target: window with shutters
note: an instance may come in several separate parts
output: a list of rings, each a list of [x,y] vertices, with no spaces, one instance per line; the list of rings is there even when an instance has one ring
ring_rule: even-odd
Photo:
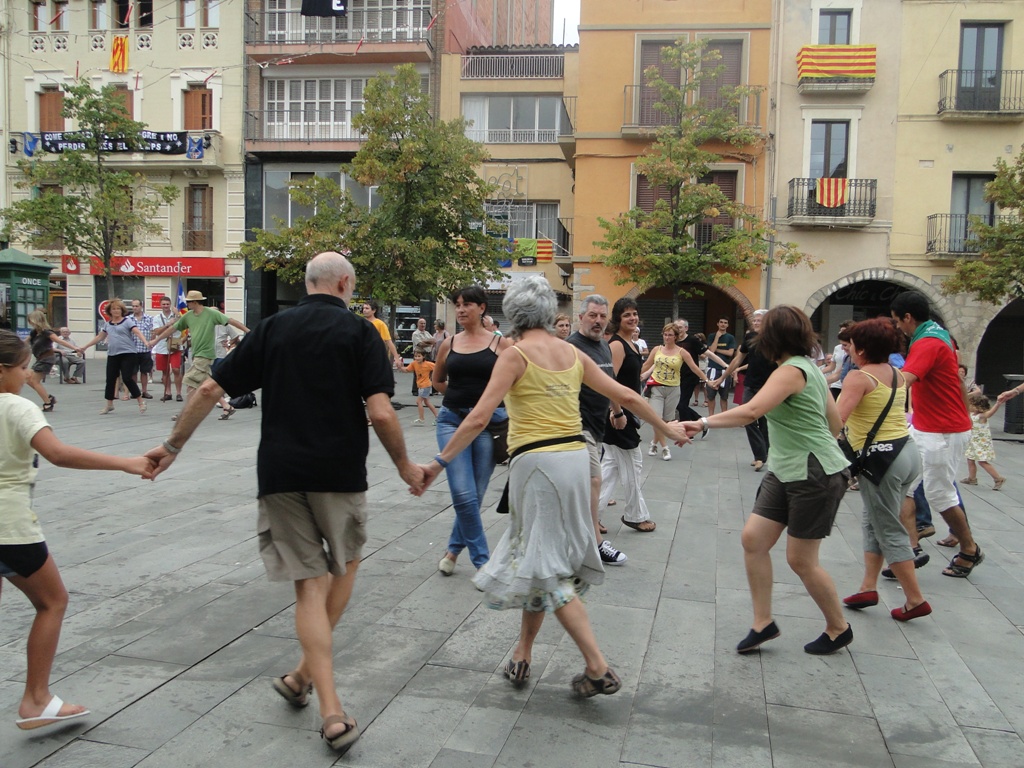
[[[39,117],[39,132],[64,132],[64,118],[62,114],[63,102],[63,92],[56,88],[44,88],[38,95]]]
[[[694,233],[695,245],[698,249],[704,248],[719,239],[724,234],[723,227],[735,227],[735,220],[728,215],[720,212],[718,216],[707,216],[697,225]],[[708,175],[700,179],[700,184],[714,184],[718,186],[726,198],[731,201],[736,201],[737,195],[738,171],[714,171]]]
[[[635,206],[647,213],[652,213],[658,200],[670,201],[670,194],[668,188],[663,185],[653,185],[648,181],[647,177],[641,174],[637,174],[635,188]]]
[[[191,85],[184,93],[184,130],[209,130],[213,128],[213,94],[211,90],[202,85]]]
[[[29,4],[29,15],[30,13],[29,26],[30,30],[35,32],[48,30],[48,25],[47,6],[45,0],[32,0]]]
[[[112,95],[123,107],[128,118],[134,120],[134,103],[133,92],[129,90],[127,85],[123,84],[115,84]]]
[[[659,41],[642,41],[640,55],[641,84],[639,96],[638,115],[638,125],[651,127],[674,124],[680,118],[670,111],[655,105],[661,101],[661,97],[657,89],[647,84],[646,70],[651,67],[656,67],[662,78],[672,84],[681,84],[681,73],[679,67],[663,63],[661,52],[663,48],[673,46],[673,40],[661,40]]]
[[[183,248],[187,251],[209,251],[213,249],[212,239],[213,231],[213,197],[212,188],[207,185],[191,185],[186,189],[185,202],[186,208],[183,235]]]
[[[109,28],[109,5],[107,0],[91,0],[90,5],[90,19],[89,30],[105,30]]]
[[[266,80],[264,88],[265,98],[265,139],[357,139],[361,136],[351,125],[352,118],[363,111],[363,94],[367,78],[333,78],[325,79]]]
[[[727,98],[729,90],[741,85],[742,79],[743,43],[739,40],[716,40],[708,43],[705,52],[716,51],[721,58],[707,64],[712,68],[720,70],[714,77],[703,82],[700,89],[700,97],[703,103],[710,109],[720,109],[727,106]]]

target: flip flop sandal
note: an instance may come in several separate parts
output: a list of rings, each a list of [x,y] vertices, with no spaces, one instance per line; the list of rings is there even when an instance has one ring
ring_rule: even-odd
[[[64,703],[58,696],[54,695],[44,709],[40,716],[36,717],[16,719],[16,724],[22,731],[51,726],[67,721],[83,717],[90,714],[89,709],[70,715],[60,716],[59,713]]]
[[[235,413],[235,409],[233,407],[229,407],[229,408],[225,410],[219,418],[219,420],[227,420]]]
[[[609,667],[607,672],[601,678],[590,678],[584,673],[574,677],[571,685],[573,690],[578,696],[586,698],[600,694],[609,695],[616,693],[621,689],[621,680],[614,671]]]
[[[959,546],[959,540],[955,537],[950,535],[942,539],[935,542],[936,545],[941,547],[952,548]]]
[[[528,662],[524,660],[516,661],[510,659],[503,669],[504,676],[516,687],[521,687],[526,684],[530,677],[530,666]]]
[[[976,566],[980,564],[984,559],[984,554],[978,545],[975,555],[971,555],[961,551],[951,559],[950,564],[942,572],[943,575],[955,578],[967,578]],[[957,558],[967,561],[970,565],[963,565],[956,562]]]
[[[320,734],[323,739],[327,741],[331,748],[340,754],[344,754],[360,737],[360,731],[355,720],[346,716],[332,715],[324,719]],[[338,723],[344,724],[347,729],[332,737],[327,737],[325,731],[328,727]]]
[[[623,524],[639,532],[653,532],[656,528],[656,523],[650,520],[639,522],[628,521],[623,516],[619,518]]]
[[[606,526],[605,527],[601,521],[599,521],[598,528],[599,532],[602,534],[607,534],[608,530]]]
[[[274,690],[293,706],[299,708],[307,706],[309,702],[308,695],[312,692],[313,688],[312,682],[304,684],[294,673],[287,673],[284,675],[273,679],[272,684]],[[284,681],[289,676],[301,686],[298,692]]]

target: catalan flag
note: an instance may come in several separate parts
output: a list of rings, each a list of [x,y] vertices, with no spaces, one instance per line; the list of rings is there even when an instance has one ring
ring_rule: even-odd
[[[848,78],[857,78],[874,79],[876,74],[876,47],[872,45],[811,45],[802,47],[797,57],[799,79]]]
[[[554,254],[554,245],[552,240],[548,239],[537,239],[537,259],[538,263],[547,262],[552,262]]]
[[[114,36],[111,49],[110,64],[110,71],[113,73],[126,73],[128,68],[128,36]]]
[[[848,184],[848,179],[844,178],[818,178],[816,188],[816,200],[819,205],[826,208],[835,208],[843,206],[847,203]]]

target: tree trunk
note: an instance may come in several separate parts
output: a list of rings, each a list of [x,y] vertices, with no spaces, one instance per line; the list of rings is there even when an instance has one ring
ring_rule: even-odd
[[[113,278],[113,269],[112,264],[109,260],[105,265],[105,276],[107,287],[108,300],[115,298]]]
[[[673,285],[672,290],[672,321],[679,319],[679,296],[680,286],[676,285]]]

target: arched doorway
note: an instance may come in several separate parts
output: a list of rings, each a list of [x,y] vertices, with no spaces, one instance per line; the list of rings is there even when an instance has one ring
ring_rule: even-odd
[[[1024,321],[1024,300],[1016,299],[1001,310],[988,324],[980,342],[975,360],[963,358],[964,363],[969,366],[968,376],[974,378],[988,396],[993,396],[1007,389],[1007,382],[1003,375],[1024,373],[1024,339],[1021,335],[1020,330]]]

